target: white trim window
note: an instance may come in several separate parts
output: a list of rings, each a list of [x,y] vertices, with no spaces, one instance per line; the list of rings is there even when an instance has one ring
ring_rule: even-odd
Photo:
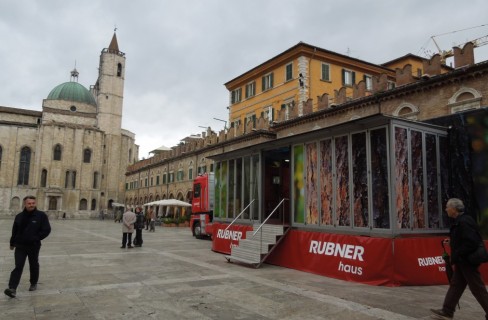
[[[231,92],[231,104],[233,104],[237,103],[241,101],[241,96],[242,90],[243,89],[239,88],[232,91]]]
[[[272,88],[273,88],[273,73],[270,73],[262,77],[262,90],[263,92]]]
[[[344,69],[342,69],[342,82],[344,86],[352,86],[355,82],[355,72],[350,70]]]
[[[293,63],[290,63],[285,66],[285,82],[289,81],[293,79]]]
[[[363,77],[364,83],[365,81],[365,86],[366,90],[371,91],[372,89],[373,80],[371,75],[366,75],[366,73]]]
[[[269,123],[273,122],[274,115],[274,111],[272,106],[266,106],[268,107],[264,107],[263,114],[263,118],[267,120],[268,120]]]
[[[256,84],[254,80],[253,82],[247,83],[245,89],[245,97],[246,99],[251,97],[255,96],[255,86]]]

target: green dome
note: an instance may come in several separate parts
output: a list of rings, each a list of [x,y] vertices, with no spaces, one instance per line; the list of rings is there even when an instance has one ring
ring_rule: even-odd
[[[49,94],[47,98],[49,100],[60,100],[73,101],[80,102],[96,106],[96,102],[94,97],[89,90],[80,84],[76,82],[66,82],[59,85],[54,88]]]

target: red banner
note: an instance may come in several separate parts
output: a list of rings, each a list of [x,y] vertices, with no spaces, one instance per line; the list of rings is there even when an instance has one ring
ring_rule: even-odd
[[[364,283],[374,285],[396,285],[393,280],[393,260],[391,239],[366,237],[291,230],[282,242],[267,259],[268,263],[274,264],[339,279]]]
[[[246,239],[246,231],[250,231],[253,229],[252,226],[240,225],[233,225],[227,230],[225,230],[229,224],[213,223],[212,240],[212,250],[218,252],[227,254],[231,254],[231,246],[238,246],[239,239]]]
[[[431,285],[448,284],[445,262],[442,257],[443,251],[441,241],[447,237],[441,237],[409,238],[393,239],[394,247],[395,280],[402,285]],[[449,245],[445,245],[447,251],[450,253]]]
[[[448,284],[445,263],[442,258],[443,250],[441,242],[446,236],[434,236],[403,238],[378,238],[304,231],[298,230],[291,230],[265,261],[268,263],[343,280],[375,285],[395,286],[404,285],[431,285]],[[226,231],[227,224],[216,223],[213,227],[213,239],[212,250],[230,255],[232,246],[238,245],[239,239],[244,239],[246,231],[252,230],[252,226],[233,225]],[[488,284],[488,262],[479,267],[484,281]],[[445,249],[450,253],[449,244]]]

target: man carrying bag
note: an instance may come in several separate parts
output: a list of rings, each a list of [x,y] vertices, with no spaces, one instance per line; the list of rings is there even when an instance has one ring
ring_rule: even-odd
[[[476,223],[472,217],[464,213],[464,204],[460,199],[454,198],[450,198],[446,205],[446,211],[449,217],[453,219],[450,230],[451,262],[454,270],[448,291],[445,297],[442,309],[435,310],[431,309],[433,319],[452,319],[457,305],[467,285],[473,295],[484,310],[486,319],[488,319],[488,294],[478,269],[480,265],[479,263],[474,264],[470,262],[470,258],[478,249],[479,245],[483,242]]]

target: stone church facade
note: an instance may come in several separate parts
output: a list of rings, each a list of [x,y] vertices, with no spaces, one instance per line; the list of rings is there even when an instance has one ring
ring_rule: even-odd
[[[45,211],[52,217],[62,217],[65,212],[68,218],[80,218],[98,215],[100,211],[111,211],[114,203],[124,202],[125,194],[125,173],[128,166],[138,160],[138,147],[135,143],[135,134],[122,128],[123,99],[126,61],[125,54],[119,50],[115,33],[108,48],[101,50],[98,77],[95,84],[88,89],[77,82],[78,76],[76,69],[71,72],[71,81],[56,86],[42,102],[42,111],[37,111],[6,107],[0,107],[0,215],[13,215],[22,210],[22,199],[28,195],[36,196],[39,209]]]

